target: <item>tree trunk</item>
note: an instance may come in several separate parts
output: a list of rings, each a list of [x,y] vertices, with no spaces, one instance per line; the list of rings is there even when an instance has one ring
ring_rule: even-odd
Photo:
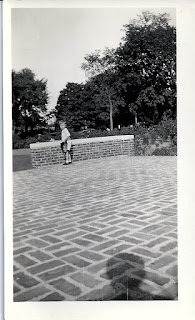
[[[110,131],[114,130],[113,129],[113,107],[110,94],[107,87],[106,86],[106,91],[108,96],[110,108]]]
[[[135,113],[135,125],[137,125],[137,113]]]

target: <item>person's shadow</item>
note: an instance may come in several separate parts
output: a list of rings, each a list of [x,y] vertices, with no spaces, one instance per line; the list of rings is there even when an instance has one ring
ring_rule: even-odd
[[[166,296],[161,297],[157,295],[153,295],[148,292],[141,289],[140,287],[145,276],[144,263],[142,259],[138,256],[133,254],[125,253],[121,253],[109,259],[107,263],[107,267],[106,278],[111,280],[111,285],[113,289],[113,294],[111,294],[112,298],[107,300],[173,300],[173,298]]]

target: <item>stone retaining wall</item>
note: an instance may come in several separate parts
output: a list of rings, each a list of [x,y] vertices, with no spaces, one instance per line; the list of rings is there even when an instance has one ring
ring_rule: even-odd
[[[122,135],[120,136],[115,136],[92,138],[78,139],[72,140],[72,144],[71,153],[73,161],[78,161],[97,158],[113,156],[120,155],[127,155],[131,156],[134,155],[134,135]],[[30,144],[31,154],[32,167],[35,168],[42,166],[50,165],[54,164],[63,163],[64,159],[60,146],[60,141],[52,141],[50,142],[46,142]]]

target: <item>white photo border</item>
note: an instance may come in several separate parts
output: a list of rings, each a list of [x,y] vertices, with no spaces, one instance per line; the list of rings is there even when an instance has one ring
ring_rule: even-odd
[[[4,289],[5,307],[5,320],[42,319],[51,320],[70,319],[99,319],[117,319],[121,317],[137,319],[146,318],[151,319],[192,319],[195,315],[194,301],[195,293],[194,270],[193,266],[194,240],[193,224],[194,220],[193,214],[195,205],[193,194],[195,177],[193,170],[195,154],[193,149],[194,115],[193,101],[195,66],[195,3],[191,1],[114,1],[78,1],[70,1],[60,0],[52,1],[6,0],[3,4],[3,97],[4,151],[4,250],[5,254],[4,269],[5,285]],[[157,7],[176,8],[177,14],[177,83],[178,99],[177,103],[178,117],[178,193],[179,241],[179,296],[178,301],[154,301],[147,302],[143,301],[113,302],[19,302],[13,302],[13,235],[12,220],[13,206],[12,199],[13,193],[12,174],[12,128],[11,73],[11,8],[82,8],[84,7],[97,8],[106,7],[110,8],[117,7],[148,7],[153,8]]]

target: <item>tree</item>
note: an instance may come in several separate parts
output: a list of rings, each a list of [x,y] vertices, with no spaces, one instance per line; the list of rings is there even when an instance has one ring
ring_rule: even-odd
[[[57,118],[65,118],[74,129],[78,130],[86,125],[97,128],[110,126],[111,131],[113,128],[113,122],[121,125],[126,126],[138,121],[154,124],[158,123],[167,112],[173,120],[176,116],[176,35],[175,28],[169,25],[168,15],[164,14],[155,15],[149,12],[143,12],[143,14],[137,19],[124,26],[125,30],[125,36],[117,49],[110,49],[106,48],[103,52],[99,50],[85,56],[85,60],[81,67],[85,71],[88,81],[84,84],[69,83],[60,93],[56,108],[57,112]]]
[[[158,123],[162,117],[165,111],[169,110],[174,118],[176,115],[176,31],[174,27],[169,25],[169,20],[167,14],[161,14],[155,15],[149,12],[143,12],[138,20],[134,20],[125,26],[125,35],[122,42],[116,52],[116,66],[118,77],[118,90],[125,99],[126,106],[129,110],[130,114],[134,115],[136,119],[153,123]]]
[[[45,115],[45,118],[46,126],[50,134],[50,132],[56,130],[56,110],[54,109],[50,110],[49,109]]]
[[[89,80],[86,85],[88,85],[91,89],[91,98],[95,106],[96,115],[95,116],[95,123],[97,128],[107,128],[111,127],[111,120],[112,122],[112,127],[115,124],[121,124],[126,120],[122,118],[126,115],[123,111],[124,105],[124,99],[117,92],[116,85],[117,87],[117,79],[114,78],[110,79],[109,86],[109,93],[111,100],[112,106],[109,105],[108,92],[105,87],[104,78],[103,80],[104,75],[100,74]]]
[[[99,81],[100,87],[100,94],[102,94],[102,91],[105,91],[107,96],[108,101],[110,110],[110,130],[113,130],[113,105],[111,92],[112,90],[112,84],[114,76],[114,67],[115,63],[114,56],[114,49],[110,49],[106,48],[102,55],[100,50],[98,50],[91,54],[89,54],[84,57],[85,61],[82,65],[81,67],[86,73],[86,74],[90,80],[94,78],[98,79]]]
[[[43,125],[45,121],[44,117],[46,110],[46,106],[48,102],[47,81],[43,79],[39,80],[35,78],[35,74],[29,69],[24,69],[18,72],[12,70],[12,109],[13,129],[14,133],[16,130],[28,132],[29,127],[31,131],[38,125]]]
[[[71,83],[67,83],[66,87],[61,91],[55,108],[56,112],[56,117],[58,121],[62,119],[66,121],[69,127],[76,131],[80,130],[85,127],[92,128],[99,128],[109,126],[109,115],[107,112],[108,107],[106,102],[107,96],[106,92],[100,89],[101,85],[99,77],[95,77],[85,84]]]
[[[86,123],[89,119],[89,104],[88,106],[89,93],[85,89],[85,85],[81,84],[73,83],[67,83],[66,87],[61,91],[60,90],[60,95],[59,95],[56,107],[56,116],[57,120],[65,119],[69,127],[77,131],[84,127]]]

